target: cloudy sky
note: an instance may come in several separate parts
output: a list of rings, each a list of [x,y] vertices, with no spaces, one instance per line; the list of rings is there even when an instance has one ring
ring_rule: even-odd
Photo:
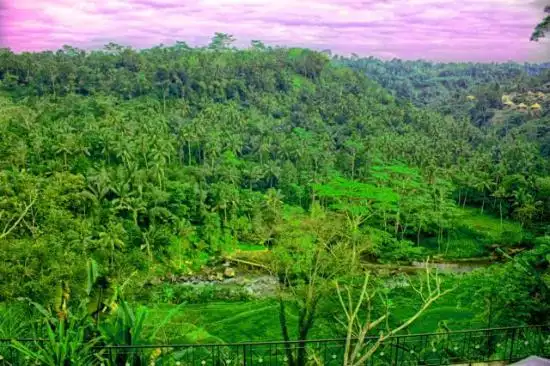
[[[544,0],[0,0],[0,44],[16,51],[56,50],[65,44],[87,49],[97,48],[111,41],[139,48],[182,40],[192,45],[206,44],[215,32],[231,33],[238,39],[237,46],[244,46],[255,38],[272,45],[304,46],[317,49],[331,49],[334,53],[368,55],[384,58],[426,59],[445,61],[550,61],[550,45],[548,41],[536,43],[528,41],[532,29],[543,16]]]

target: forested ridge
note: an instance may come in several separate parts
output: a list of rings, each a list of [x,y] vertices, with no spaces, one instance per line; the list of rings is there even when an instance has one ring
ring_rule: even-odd
[[[145,299],[152,278],[165,278],[199,272],[219,258],[251,246],[269,249],[280,263],[292,262],[298,277],[302,276],[292,258],[321,240],[330,247],[345,242],[366,264],[421,261],[430,255],[440,261],[489,257],[493,265],[447,281],[460,283],[448,303],[467,307],[483,325],[490,315],[493,325],[533,324],[548,321],[550,241],[550,127],[546,101],[538,114],[509,111],[504,117],[495,113],[504,109],[502,96],[515,90],[522,93],[544,86],[550,79],[548,72],[526,73],[537,65],[501,64],[436,64],[335,57],[306,49],[269,47],[255,41],[249,49],[230,49],[230,38],[219,33],[208,48],[190,48],[185,43],[140,50],[109,44],[104,50],[87,52],[67,46],[56,52],[16,54],[6,49],[0,50],[0,259],[0,302],[10,303],[21,297],[47,305],[59,297],[60,282],[71,288],[71,302],[86,296],[92,258],[113,289],[131,278],[127,298]],[[492,300],[496,314],[487,314],[487,294]],[[165,301],[179,303],[165,294]]]
[[[371,57],[367,58],[334,56],[334,61],[339,64],[347,65],[353,69],[364,73],[371,79],[376,81],[398,98],[409,101],[419,107],[434,109],[444,114],[449,114],[458,118],[463,117],[469,117],[474,124],[480,125],[487,124],[493,115],[484,111],[502,107],[501,96],[506,93],[519,92],[525,93],[530,90],[541,89],[548,92],[549,71],[550,63],[534,64],[522,64],[510,62],[504,63],[436,63],[425,61],[409,61],[397,59],[384,61]]]

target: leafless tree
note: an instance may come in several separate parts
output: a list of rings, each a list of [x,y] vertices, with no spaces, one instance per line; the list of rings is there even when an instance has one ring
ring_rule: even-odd
[[[421,300],[422,304],[416,313],[396,327],[390,328],[388,321],[390,314],[389,307],[380,317],[372,318],[373,308],[373,300],[379,296],[383,298],[379,290],[371,285],[371,275],[369,271],[365,273],[363,284],[357,300],[355,300],[350,287],[346,286],[342,289],[338,282],[336,286],[339,300],[346,317],[346,321],[340,321],[346,329],[346,337],[343,366],[356,366],[363,365],[378,349],[383,343],[416,321],[434,302],[454,289],[453,287],[442,291],[440,278],[436,269],[432,270],[429,265],[429,260],[426,260],[425,269],[425,276],[417,286],[409,280],[410,284]],[[377,338],[374,342],[369,342],[367,337],[371,331],[378,328],[385,321],[385,329],[379,331]]]

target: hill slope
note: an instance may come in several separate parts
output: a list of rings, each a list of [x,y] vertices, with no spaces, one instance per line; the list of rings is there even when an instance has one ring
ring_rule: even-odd
[[[456,119],[400,101],[363,74],[333,63],[323,54],[301,49],[241,50],[188,49],[179,45],[139,51],[111,46],[110,51],[86,53],[68,47],[57,53],[14,54],[4,49],[0,54],[0,88],[4,96],[0,101],[0,221],[2,246],[0,300],[26,296],[36,299],[51,297],[59,280],[71,280],[78,292],[86,278],[85,259],[94,257],[114,282],[124,280],[132,273],[187,272],[203,265],[209,256],[217,256],[241,244],[277,245],[278,238],[316,202],[329,214],[330,223],[348,235],[345,217],[358,214],[368,217],[368,224],[358,225],[361,238],[370,245],[367,255],[375,261],[422,257],[422,242],[443,241],[459,229],[460,206],[471,205],[502,220],[509,218],[543,234],[550,210],[548,162],[540,153],[540,144],[524,135],[499,135],[498,130],[474,125],[467,119]],[[492,244],[505,248],[518,245],[530,247],[531,243],[496,235]],[[481,248],[482,254],[489,254],[490,246]]]

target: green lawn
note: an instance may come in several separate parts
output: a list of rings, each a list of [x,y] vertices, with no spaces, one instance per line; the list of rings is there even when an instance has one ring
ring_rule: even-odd
[[[180,324],[190,323],[205,331],[204,335],[209,334],[225,342],[236,342],[253,341],[276,340],[281,338],[278,314],[278,303],[273,300],[258,300],[258,301],[223,303],[216,303],[184,305],[181,310],[171,319],[170,326],[176,327]],[[163,318],[169,311],[173,309],[174,305],[161,304],[151,309],[152,321],[157,321]],[[208,341],[207,338],[201,341]],[[291,320],[295,317],[290,316]]]
[[[282,340],[279,319],[279,309],[277,301],[273,299],[242,302],[197,304],[183,305],[167,326],[172,329],[181,329],[180,333],[175,332],[172,336],[181,337],[183,331],[191,331],[193,340],[201,342],[234,342]],[[437,331],[441,321],[445,321],[447,326],[453,330],[484,327],[472,320],[475,314],[469,309],[458,307],[456,298],[452,293],[438,301],[410,327],[407,331],[411,333],[427,333]],[[409,291],[394,291],[390,295],[394,305],[391,318],[391,323],[396,324],[401,320],[410,317],[420,307],[416,297],[411,296]],[[310,338],[324,338],[336,336],[331,329],[330,319],[319,319],[311,333]],[[151,322],[158,322],[177,305],[159,304],[151,309]],[[287,311],[287,317],[290,323],[290,329],[293,333],[296,329],[297,315],[291,311]],[[192,323],[194,327],[184,326],[188,323]],[[187,341],[183,337],[178,341]]]
[[[266,247],[263,245],[255,244],[243,243],[239,243],[237,249],[241,251],[262,251],[266,250]]]
[[[459,219],[462,226],[471,230],[475,234],[482,236],[494,241],[507,241],[507,244],[515,244],[521,240],[523,231],[521,225],[517,222],[506,220],[501,221],[499,217],[480,213],[479,209],[467,208],[462,210],[462,214]],[[505,234],[506,238],[503,238],[503,234]]]
[[[482,328],[486,326],[475,319],[475,311],[471,308],[470,303],[465,295],[466,288],[462,287],[461,283],[466,275],[442,276],[443,288],[457,287],[455,289],[444,296],[435,301],[428,310],[417,319],[407,330],[411,333],[427,333],[439,331],[440,325],[444,323],[450,330],[458,330]],[[421,305],[419,296],[409,288],[393,289],[388,296],[393,304],[392,315],[392,322],[396,322],[410,317],[419,309]]]
[[[489,245],[498,244],[504,246],[508,246],[515,245],[521,242],[523,235],[523,229],[519,223],[507,220],[500,220],[500,218],[486,214],[481,214],[480,209],[467,208],[459,209],[460,214],[457,220],[458,223],[453,231],[445,234],[441,244],[438,244],[437,238],[433,237],[422,240],[421,245],[427,250],[427,254],[434,255],[441,255],[447,259],[473,258],[486,256],[490,254],[489,249]]]

